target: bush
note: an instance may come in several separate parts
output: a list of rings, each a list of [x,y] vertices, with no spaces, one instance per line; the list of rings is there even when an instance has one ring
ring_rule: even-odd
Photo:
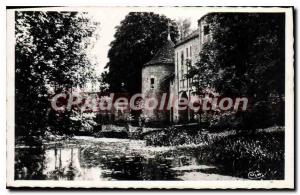
[[[114,138],[127,139],[129,137],[128,132],[124,131],[100,131],[98,132],[93,134],[95,138],[96,137],[101,138],[103,137],[108,138]]]
[[[196,148],[196,151],[199,164],[213,165],[219,168],[220,174],[229,175],[237,177],[248,178],[248,173],[260,173],[261,175],[260,179],[268,180],[269,179],[284,179],[284,130],[280,126],[264,129],[259,129],[256,133],[248,134],[233,134],[229,135],[224,132],[216,134],[205,133],[198,131],[197,133],[186,130],[175,129],[173,128],[147,135],[143,138],[147,141],[147,145],[164,146],[173,146],[187,144],[205,144]]]
[[[223,173],[239,177],[248,178],[248,174],[251,172],[260,172],[264,177],[260,179],[284,179],[284,132],[279,132],[265,133],[266,132],[244,136],[246,135],[234,135],[226,137],[204,147],[199,149],[199,158],[202,163],[213,164],[218,166]]]
[[[187,130],[186,128],[185,130],[172,127],[171,128],[165,129],[161,131],[149,134],[145,136],[144,135],[144,140],[146,140],[147,145],[162,146],[173,146],[187,144],[197,144],[206,142],[206,136],[204,135],[199,131]]]
[[[237,122],[234,115],[230,113],[225,113],[221,114],[217,114],[210,117],[209,128],[212,131],[224,131],[222,130],[233,128],[237,128]]]

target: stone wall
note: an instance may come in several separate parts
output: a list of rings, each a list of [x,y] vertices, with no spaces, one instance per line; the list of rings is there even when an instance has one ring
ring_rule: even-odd
[[[187,79],[185,76],[189,70],[188,64],[187,63],[187,59],[189,60],[191,64],[189,65],[194,66],[195,64],[199,59],[200,45],[200,41],[199,36],[195,36],[195,37],[181,44],[176,46],[175,51],[175,70],[174,87],[173,92],[178,100],[180,99],[184,92],[185,93],[186,93],[188,97],[192,96],[193,89],[191,84],[192,80],[191,79]],[[178,108],[175,106],[173,109],[173,121],[176,123],[180,122],[182,118],[180,113],[178,112]],[[191,120],[193,116],[192,115],[190,111],[188,113],[188,120]],[[182,53],[183,55],[183,61],[182,58]],[[183,72],[181,71],[183,68]]]
[[[174,65],[156,64],[158,65],[153,65],[145,66],[142,70],[142,92],[143,96],[145,99],[150,98],[154,98],[159,101],[161,100],[163,93],[168,93],[169,91],[169,81],[168,77],[173,73],[174,73]],[[164,110],[156,110],[158,109],[150,110],[145,110],[144,108],[143,112],[143,116],[144,115],[147,121],[145,122],[159,122],[168,121],[169,119],[168,115],[169,113]],[[151,78],[154,79],[154,83],[152,86],[151,83]]]

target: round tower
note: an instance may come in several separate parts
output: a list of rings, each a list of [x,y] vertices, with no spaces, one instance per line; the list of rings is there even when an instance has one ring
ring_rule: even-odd
[[[174,62],[174,45],[169,36],[167,42],[161,47],[150,61],[143,66],[142,71],[142,93],[144,100],[145,104],[147,100],[154,99],[158,100],[158,104],[159,103],[164,94],[168,95],[169,91],[169,78],[174,72],[175,67]],[[145,118],[146,122],[155,123],[160,123],[168,121],[168,114],[170,113],[165,110],[158,109],[159,105],[154,109],[147,109],[145,106],[143,110],[143,115]],[[153,106],[152,101],[148,101],[148,105]]]

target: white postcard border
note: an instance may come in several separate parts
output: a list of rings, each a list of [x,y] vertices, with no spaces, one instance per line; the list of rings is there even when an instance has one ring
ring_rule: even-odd
[[[290,189],[294,188],[294,113],[294,52],[293,7],[284,7],[280,8],[276,7],[184,7],[184,9],[206,9],[211,12],[284,12],[286,15],[286,29],[285,50],[286,54],[285,85],[285,142],[285,180],[254,181],[250,180],[240,181],[167,181],[92,181],[72,181],[32,180],[14,180],[14,119],[14,93],[15,89],[14,52],[14,9],[7,10],[7,58],[7,145],[7,187],[42,187],[85,188],[143,188],[148,189],[152,188],[175,189],[285,189]],[[45,8],[23,9],[21,10],[44,10],[87,11],[94,7],[60,7],[58,8]],[[155,9],[161,9],[162,7],[122,7],[123,9],[127,8],[130,11],[155,11]],[[175,12],[175,7],[163,7],[164,8],[172,8]],[[114,9],[119,7],[103,7]]]

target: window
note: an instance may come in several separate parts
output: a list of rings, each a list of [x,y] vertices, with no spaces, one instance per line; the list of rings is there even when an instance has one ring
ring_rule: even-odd
[[[154,78],[151,78],[150,81],[150,88],[153,89],[154,87]]]
[[[190,57],[192,57],[192,46],[190,46]]]
[[[185,50],[181,51],[181,78],[183,78],[184,72],[184,51]]]
[[[187,49],[186,47],[186,56],[189,57],[188,47]]]
[[[186,80],[182,79],[180,81],[180,88],[185,88],[185,81]]]
[[[209,25],[205,25],[203,28],[203,33],[204,35],[208,35],[209,33]]]
[[[182,50],[181,55],[181,65],[185,64],[184,63],[184,52]]]
[[[181,79],[180,82],[180,88],[184,88],[185,87],[184,80],[185,79]]]

